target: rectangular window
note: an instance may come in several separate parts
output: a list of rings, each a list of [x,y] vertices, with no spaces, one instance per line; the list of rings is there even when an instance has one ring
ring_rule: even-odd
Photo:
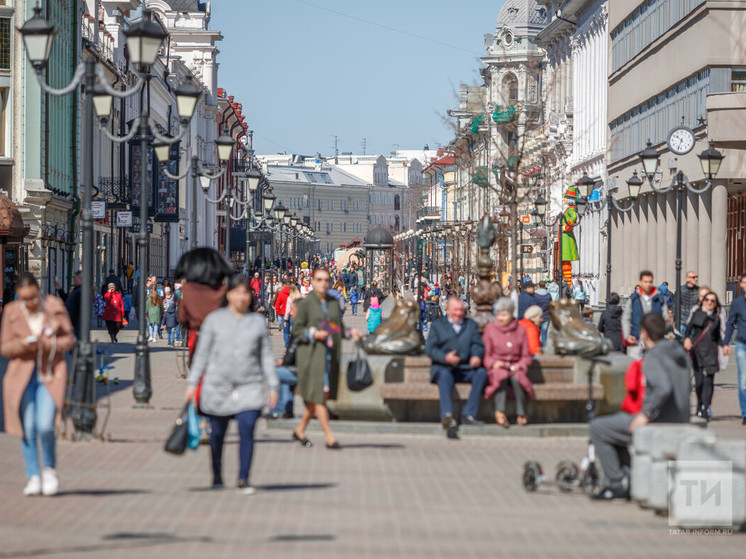
[[[740,67],[738,68],[733,68],[731,74],[731,92],[746,92],[746,68]]]
[[[12,31],[10,18],[4,17],[0,19],[0,70],[11,70],[11,43]]]
[[[8,99],[8,88],[0,88],[0,157],[8,157],[6,137],[6,110]]]

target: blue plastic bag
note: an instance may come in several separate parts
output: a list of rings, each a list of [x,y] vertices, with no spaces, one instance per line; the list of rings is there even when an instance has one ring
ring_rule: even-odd
[[[199,419],[194,404],[190,403],[188,407],[188,431],[187,448],[194,450],[200,445],[200,432]]]

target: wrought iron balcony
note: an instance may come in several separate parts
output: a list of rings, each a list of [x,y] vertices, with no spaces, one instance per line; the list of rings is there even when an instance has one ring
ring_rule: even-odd
[[[93,195],[94,199],[105,201],[109,209],[123,209],[127,207],[131,200],[131,189],[128,177],[100,177],[97,185],[94,189]]]
[[[417,210],[416,215],[417,218],[424,217],[436,217],[440,218],[441,214],[441,209],[436,206],[425,207]]]

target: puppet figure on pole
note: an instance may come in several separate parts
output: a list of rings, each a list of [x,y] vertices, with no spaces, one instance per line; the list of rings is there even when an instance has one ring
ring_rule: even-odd
[[[576,209],[576,204],[578,196],[578,191],[576,187],[570,185],[567,189],[564,195],[565,202],[568,206],[564,211],[560,222],[559,245],[559,251],[561,258],[561,263],[562,277],[570,284],[572,277],[572,261],[579,261],[577,243],[573,230],[578,223],[578,215]]]

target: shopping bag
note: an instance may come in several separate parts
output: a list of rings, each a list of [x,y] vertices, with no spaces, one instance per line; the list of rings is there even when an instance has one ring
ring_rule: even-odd
[[[201,434],[200,431],[199,419],[194,404],[190,402],[188,406],[188,431],[187,448],[194,450],[199,446]]]
[[[173,454],[180,455],[184,453],[187,447],[189,431],[189,414],[188,412],[189,404],[186,404],[181,413],[177,418],[170,434],[166,442],[164,450]]]
[[[356,357],[350,361],[347,371],[347,382],[349,391],[361,391],[373,384],[373,376],[369,365],[366,358],[363,356],[359,345]]]

